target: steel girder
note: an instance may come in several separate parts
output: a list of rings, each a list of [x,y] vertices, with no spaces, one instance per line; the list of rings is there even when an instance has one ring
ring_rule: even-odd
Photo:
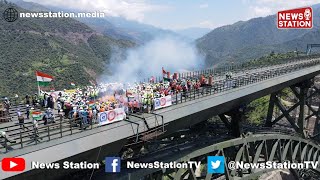
[[[270,95],[269,107],[266,121],[265,126],[270,127],[275,124],[284,117],[289,122],[294,129],[305,137],[309,137],[309,135],[306,131],[306,127],[309,123],[309,119],[313,116],[316,116],[317,119],[315,123],[315,128],[317,127],[317,123],[319,120],[319,107],[317,111],[313,108],[309,100],[316,95],[320,94],[320,90],[317,87],[313,86],[313,79],[300,83],[290,87],[292,91],[295,96],[295,99],[299,101],[287,109],[285,105],[283,105],[279,96],[280,92],[276,92]],[[294,110],[299,107],[299,114],[297,122],[295,117],[293,117],[290,113],[294,111]],[[282,114],[277,117],[274,117],[274,111],[275,107],[279,108]],[[313,112],[306,116],[305,106],[307,106],[310,112]],[[320,108],[320,103],[319,106]]]
[[[204,170],[199,174],[196,173],[196,169],[162,169],[154,170],[144,177],[144,179],[161,179],[165,176],[169,179],[204,179],[206,180],[218,178],[224,175],[226,179],[254,179],[267,172],[276,170],[275,169],[267,170],[258,169],[236,170],[232,170],[228,169],[227,164],[231,161],[242,161],[248,163],[259,163],[269,161],[278,162],[283,162],[287,161],[294,162],[298,162],[311,161],[320,163],[320,146],[317,144],[300,136],[284,135],[286,134],[265,132],[270,134],[249,134],[240,138],[230,140],[208,146],[194,151],[182,157],[175,160],[177,162],[200,161]],[[225,174],[209,174],[206,169],[207,165],[207,156],[217,156],[215,155],[225,156]],[[312,171],[318,175],[320,175],[319,165],[317,169],[312,169]],[[133,179],[140,179],[142,178],[137,176]]]

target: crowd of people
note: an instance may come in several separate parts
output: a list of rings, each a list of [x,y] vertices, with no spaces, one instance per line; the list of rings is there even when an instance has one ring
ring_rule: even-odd
[[[167,78],[160,82],[156,82],[152,81],[132,84],[114,83],[102,83],[96,86],[88,86],[82,89],[78,88],[76,89],[51,92],[41,92],[40,94],[26,95],[24,99],[26,106],[26,114],[21,113],[20,109],[17,109],[17,114],[20,124],[23,124],[25,118],[27,119],[34,118],[33,114],[38,108],[44,110],[42,113],[43,124],[54,123],[54,116],[56,115],[63,116],[68,119],[74,120],[81,127],[85,127],[93,123],[99,123],[98,119],[99,113],[112,110],[119,108],[123,108],[126,113],[146,112],[150,112],[154,110],[154,105],[155,99],[172,95],[179,94],[182,96],[187,96],[187,92],[195,90],[196,91],[205,86],[211,86],[213,82],[212,76],[206,76],[202,75],[199,77],[183,77],[185,78],[172,77],[168,80]],[[8,98],[5,103],[10,104]]]
[[[155,83],[153,78],[148,82],[144,82],[131,84],[127,83],[101,83],[96,86],[90,86],[68,90],[49,92],[40,91],[40,94],[28,95],[24,96],[25,112],[20,109],[16,109],[16,113],[20,126],[24,129],[24,123],[25,119],[31,119],[35,128],[36,132],[41,119],[44,125],[52,123],[55,123],[55,117],[59,116],[70,120],[74,126],[78,126],[84,129],[90,125],[95,123],[99,123],[99,113],[114,110],[118,108],[122,108],[126,114],[137,113],[149,113],[154,110],[155,103],[155,99],[174,95],[178,94],[182,97],[187,97],[189,91],[198,91],[203,87],[212,86],[213,82],[212,76],[208,76],[200,75],[201,76],[186,77],[180,78],[176,77],[166,78],[162,81]],[[8,98],[5,98],[3,102],[6,108],[10,109],[12,104]],[[227,73],[225,78],[230,79],[232,75]],[[12,101],[17,101],[19,98],[17,94]]]

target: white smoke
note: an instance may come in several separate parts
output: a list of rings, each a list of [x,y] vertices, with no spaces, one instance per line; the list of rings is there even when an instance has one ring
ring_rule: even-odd
[[[162,67],[167,71],[168,71],[172,74],[175,72],[180,72],[202,68],[204,63],[203,57],[200,56],[197,51],[193,44],[191,44],[179,38],[169,36],[157,38],[149,42],[144,45],[134,49],[129,50],[127,53],[127,58],[123,61],[119,62],[113,62],[107,66],[110,71],[112,75],[108,77],[104,76],[99,80],[104,83],[109,82],[120,82],[124,83],[131,82],[138,82],[146,79],[146,80],[151,78],[151,76],[158,77],[162,76]]]

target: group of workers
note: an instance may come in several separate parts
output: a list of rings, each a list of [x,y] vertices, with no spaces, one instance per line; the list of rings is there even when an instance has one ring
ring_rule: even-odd
[[[55,92],[40,92],[42,94],[26,95],[24,99],[26,106],[24,113],[18,108],[16,113],[20,126],[24,128],[24,119],[32,119],[35,128],[37,129],[39,125],[39,120],[42,120],[44,125],[52,123],[55,123],[55,114],[71,120],[72,124],[81,128],[85,128],[94,123],[98,123],[99,113],[116,109],[117,108],[123,108],[126,113],[145,112],[150,113],[154,108],[155,99],[172,95],[179,94],[186,97],[189,91],[198,91],[203,87],[212,86],[213,82],[212,76],[206,76],[202,75],[199,77],[193,77],[173,78],[159,82],[149,81],[151,82],[138,83],[132,84],[134,85],[119,83],[102,83],[94,87],[90,86],[82,89],[67,90]],[[9,110],[11,103],[7,97],[3,103],[8,110]],[[232,74],[227,72],[226,79],[232,79]],[[2,136],[6,136],[5,132],[1,132]],[[15,101],[18,99],[18,95],[15,95]],[[44,109],[44,111],[40,111],[35,109]],[[41,118],[39,119],[39,114],[41,114]],[[39,112],[34,115],[34,112]]]
[[[145,112],[151,112],[154,108],[155,98],[159,98],[171,95],[180,94],[183,96],[187,96],[187,92],[193,90],[198,90],[202,87],[211,86],[213,82],[212,76],[206,76],[202,75],[198,77],[171,78],[169,81],[136,83],[132,85],[119,83],[102,83],[94,87],[90,86],[83,89],[66,90],[62,91],[46,93],[44,92],[39,95],[35,93],[33,96],[27,95],[25,97],[26,111],[26,119],[30,119],[36,107],[45,108],[45,111],[41,113],[45,124],[54,123],[54,114],[57,114],[69,119],[74,120],[81,126],[97,122],[99,112],[109,111],[118,108],[124,108],[126,113]],[[24,123],[24,114],[21,113],[20,109],[17,109],[17,114],[20,125]],[[232,77],[232,73],[227,73],[226,78],[228,79]],[[5,100],[6,104],[10,104],[8,99]]]

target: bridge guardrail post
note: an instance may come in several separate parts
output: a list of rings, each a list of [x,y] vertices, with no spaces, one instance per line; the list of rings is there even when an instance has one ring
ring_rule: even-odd
[[[50,142],[50,129],[48,125],[47,127],[48,139]]]
[[[69,119],[70,128],[71,136],[73,134],[72,131],[72,121],[73,120]]]
[[[185,99],[184,100],[185,103],[187,100],[187,92],[185,95],[183,92],[181,93],[183,98],[183,95]]]
[[[88,120],[90,120],[91,129],[93,129],[93,125],[92,121],[94,120],[90,119],[89,118],[88,116]]]
[[[61,114],[59,120],[60,118],[60,135],[62,139],[62,116]]]
[[[37,132],[35,124],[33,124],[34,135],[35,143],[36,144],[37,144],[38,138]]]
[[[198,100],[200,96],[199,93],[199,91],[201,90],[197,89],[197,95],[198,99],[197,97]]]
[[[5,149],[7,154],[8,150],[8,148],[7,145],[8,147],[7,139],[8,138],[4,137],[5,141]]]
[[[178,97],[177,92],[175,92],[176,100],[175,104],[178,104]]]
[[[20,145],[22,149],[23,147],[22,135],[21,128],[20,130],[19,136],[20,140]]]
[[[78,120],[77,120],[79,123],[81,127],[81,131],[84,131],[84,124],[81,117],[78,117]]]

